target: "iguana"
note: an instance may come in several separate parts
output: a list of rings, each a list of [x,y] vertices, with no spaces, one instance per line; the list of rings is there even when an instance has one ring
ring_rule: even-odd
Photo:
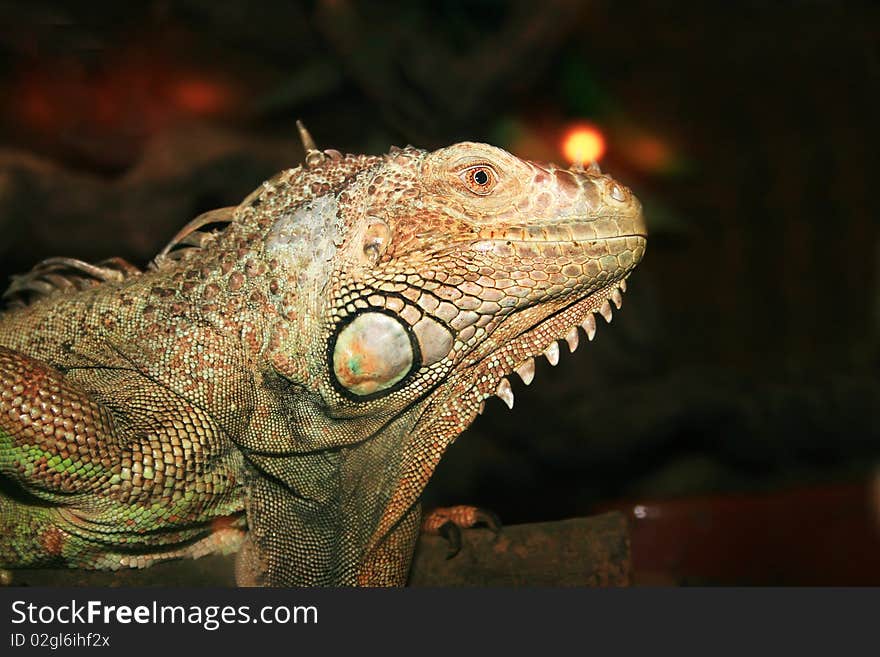
[[[242,585],[404,585],[419,528],[419,496],[446,448],[480,414],[486,399],[496,395],[512,408],[513,393],[507,377],[515,372],[530,384],[536,355],[557,363],[560,339],[575,349],[580,325],[591,340],[596,332],[595,312],[610,320],[627,278],[645,253],[646,231],[640,203],[628,189],[593,166],[568,169],[525,161],[489,144],[461,143],[432,152],[406,147],[378,157],[319,150],[301,126],[307,161],[264,182],[238,206],[210,212],[187,225],[143,272],[119,259],[93,265],[70,259],[50,259],[12,282],[0,329],[0,567],[60,565],[83,568],[143,567],[164,559],[238,549],[235,578]]]

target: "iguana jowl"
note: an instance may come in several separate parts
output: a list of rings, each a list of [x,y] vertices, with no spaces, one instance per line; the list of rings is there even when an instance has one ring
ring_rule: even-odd
[[[515,371],[529,384],[534,374],[533,357],[543,354],[555,365],[560,338],[577,345],[579,324],[593,339],[596,312],[611,320],[611,302],[619,305],[626,278],[643,256],[647,237],[640,204],[628,189],[595,168],[570,170],[528,162],[486,144],[462,143],[433,152],[407,148],[377,157],[316,150],[306,134],[307,163],[267,181],[238,206],[199,217],[182,231],[144,273],[117,259],[95,266],[69,259],[50,259],[12,283],[9,308],[0,318],[0,567],[63,565],[87,568],[143,566],[168,558],[239,548],[236,577],[241,584],[298,585],[401,585],[405,582],[419,524],[419,496],[445,449],[474,419],[490,395],[514,404],[507,377]]]

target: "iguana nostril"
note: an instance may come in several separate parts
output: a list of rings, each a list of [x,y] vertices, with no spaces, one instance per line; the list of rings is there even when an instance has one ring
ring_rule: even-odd
[[[611,183],[609,187],[609,192],[611,197],[615,200],[623,203],[626,199],[626,195],[622,188],[616,183]]]

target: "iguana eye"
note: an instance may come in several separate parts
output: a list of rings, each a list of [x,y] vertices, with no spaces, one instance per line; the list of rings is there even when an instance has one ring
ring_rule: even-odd
[[[493,168],[487,165],[477,165],[466,168],[461,172],[460,177],[471,192],[480,195],[485,195],[491,192],[497,184],[498,177]]]
[[[368,312],[358,316],[340,330],[331,346],[331,368],[336,381],[343,389],[359,397],[366,397],[392,388],[412,371],[417,354],[409,332],[401,321],[389,314],[378,312]]]

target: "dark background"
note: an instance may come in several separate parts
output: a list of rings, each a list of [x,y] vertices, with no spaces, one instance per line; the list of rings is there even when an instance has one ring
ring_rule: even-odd
[[[677,500],[700,505],[696,520],[713,538],[699,549],[731,556],[745,535],[759,560],[771,550],[779,563],[819,536],[830,546],[796,573],[781,574],[780,565],[734,574],[652,561],[645,555],[657,546],[635,536],[637,568],[675,571],[671,581],[808,583],[821,580],[822,555],[853,561],[877,535],[868,486],[880,456],[880,350],[880,226],[876,205],[880,63],[880,12],[872,3],[808,2],[674,3],[552,0],[540,2],[220,2],[182,1],[0,4],[0,276],[3,280],[48,256],[68,255],[94,261],[116,254],[143,266],[185,222],[204,210],[237,203],[263,179],[302,160],[293,120],[303,118],[321,147],[379,154],[393,144],[434,148],[465,139],[491,142],[526,158],[565,162],[560,143],[570,127],[586,120],[602,130],[608,145],[601,166],[632,188],[645,204],[650,235],[648,251],[612,324],[554,368],[543,362],[530,389],[515,381],[516,405],[511,413],[497,400],[451,448],[425,495],[429,504],[477,503],[496,510],[507,523],[559,519],[641,500]],[[849,583],[880,581],[880,564],[858,565]],[[718,520],[718,503],[744,502],[733,520]],[[656,540],[689,541],[688,526]],[[765,540],[780,522],[787,527],[778,545]],[[828,525],[848,513],[855,515],[843,528]],[[790,527],[781,519],[794,513],[803,520]],[[656,503],[658,519],[670,508]]]

